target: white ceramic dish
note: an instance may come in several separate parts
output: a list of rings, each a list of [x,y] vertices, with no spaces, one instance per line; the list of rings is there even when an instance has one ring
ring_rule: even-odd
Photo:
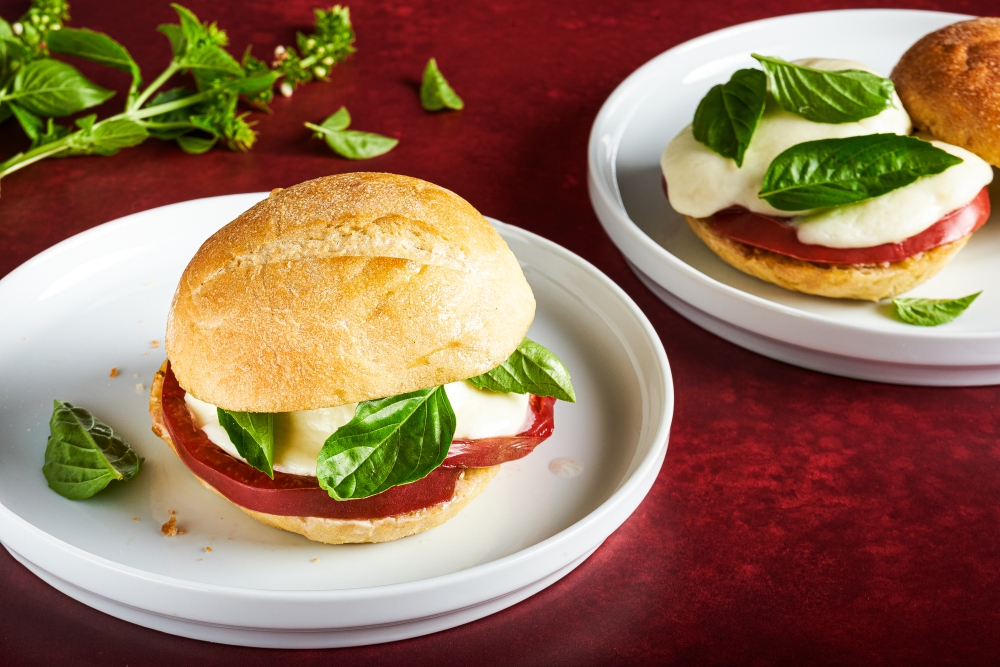
[[[556,434],[527,458],[507,464],[486,491],[455,519],[432,531],[387,544],[328,546],[261,525],[204,489],[151,430],[147,409],[149,381],[163,359],[162,339],[169,302],[182,269],[206,236],[266,195],[261,193],[196,200],[135,214],[82,233],[38,255],[0,281],[0,448],[0,540],[14,556],[55,588],[95,608],[140,625],[198,639],[265,647],[328,647],[376,643],[417,636],[481,618],[530,596],[571,571],[632,513],[655,480],[665,455],[674,394],[667,360],[656,333],[632,301],[596,268],[561,247],[520,229],[494,222],[522,264],[539,306],[530,335],[558,352],[572,372],[579,403],[558,405]],[[82,502],[67,501],[47,488],[41,469],[53,397],[84,406],[119,430],[146,461],[136,479]],[[561,477],[548,470],[551,460],[569,456],[583,465],[578,477]],[[167,539],[158,529],[173,509],[185,534]]]
[[[968,16],[922,11],[884,10],[845,10],[792,15],[744,24],[699,37],[661,54],[630,75],[607,100],[594,123],[589,144],[589,186],[592,203],[604,228],[646,285],[670,306],[692,321],[738,345],[789,363],[844,376],[895,383],[931,385],[975,385],[1000,383],[1000,234],[998,212],[944,271],[906,296],[955,297],[985,290],[972,307],[955,322],[936,328],[913,327],[890,319],[887,305],[833,300],[791,292],[733,270],[704,246],[670,206],[662,190],[659,160],[663,147],[692,119],[697,104],[711,86],[726,81],[735,69],[756,66],[750,52],[778,55],[787,59],[815,56],[860,60],[887,74],[903,52],[923,35]]]

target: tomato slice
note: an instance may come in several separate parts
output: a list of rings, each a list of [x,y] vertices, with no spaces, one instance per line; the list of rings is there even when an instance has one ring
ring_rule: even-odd
[[[712,225],[713,230],[726,237],[742,243],[806,261],[833,264],[874,264],[886,262],[896,262],[962,238],[980,228],[990,216],[990,201],[987,187],[983,189],[969,204],[950,213],[919,234],[899,242],[864,248],[831,248],[823,246],[803,244],[798,240],[795,228],[782,219],[752,212],[740,207],[733,207],[716,213]]]
[[[422,509],[451,499],[459,476],[465,467],[486,467],[525,456],[550,435],[553,427],[554,398],[530,396],[533,421],[526,431],[511,437],[454,441],[445,463],[417,482],[392,488],[370,498],[342,501],[335,501],[320,487],[315,477],[288,474],[276,471],[273,479],[222,450],[195,424],[184,400],[185,392],[180,386],[168,363],[163,381],[161,402],[164,421],[181,459],[189,469],[231,501],[247,509],[283,516],[308,516],[338,519],[371,519],[398,515]]]

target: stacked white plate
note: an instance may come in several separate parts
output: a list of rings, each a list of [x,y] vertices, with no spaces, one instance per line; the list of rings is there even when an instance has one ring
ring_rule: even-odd
[[[740,25],[697,38],[661,54],[630,75],[607,100],[594,123],[589,145],[589,186],[592,203],[603,226],[643,282],[664,301],[687,318],[731,342],[782,361],[838,375],[885,382],[927,385],[1000,384],[1000,220],[991,219],[941,273],[906,296],[953,298],[984,290],[976,302],[956,322],[933,328],[914,327],[891,319],[889,305],[827,299],[792,292],[763,282],[729,267],[697,239],[679,214],[672,210],[662,190],[659,160],[663,148],[692,119],[698,103],[711,86],[725,82],[737,68],[758,66],[749,54],[756,52],[792,59],[816,56],[860,60],[887,75],[904,51],[923,35],[968,16],[922,11],[882,10],[848,10],[792,15]]]

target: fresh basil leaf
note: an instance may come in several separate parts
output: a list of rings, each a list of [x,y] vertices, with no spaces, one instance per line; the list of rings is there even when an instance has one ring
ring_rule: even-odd
[[[981,291],[961,298],[953,299],[897,298],[891,299],[895,316],[900,320],[908,324],[920,326],[936,326],[953,321],[966,310],[969,306],[982,292]]]
[[[11,25],[4,19],[0,18],[0,38],[9,38],[14,37],[14,34]]]
[[[244,72],[241,66],[230,54],[220,47],[212,44],[207,44],[192,49],[182,58],[178,61],[178,65],[185,69],[198,70],[238,76],[243,76]]]
[[[274,72],[267,71],[265,72],[258,72],[241,79],[231,81],[227,84],[227,88],[233,92],[247,96],[249,98],[253,98],[272,88],[277,76]]]
[[[113,480],[128,481],[138,473],[142,460],[132,449],[111,427],[97,419],[85,409],[56,400],[50,422],[50,433],[45,453],[45,460],[42,470],[50,488],[65,497],[74,500],[89,498],[102,490]]]
[[[444,388],[436,387],[382,399],[360,403],[352,420],[332,434],[325,443],[317,459],[317,476],[319,484],[337,501],[373,496],[395,486],[414,482],[424,477],[440,465],[446,457],[454,435],[456,419]]]
[[[48,32],[46,39],[46,44],[50,51],[80,57],[131,74],[137,87],[141,82],[141,76],[138,65],[123,46],[105,34],[85,29],[64,28]]]
[[[13,100],[35,114],[48,117],[69,115],[86,108],[98,105],[110,98],[115,93],[91,82],[73,67],[63,62],[51,59],[34,60],[18,70],[7,98]]]
[[[420,97],[423,108],[428,111],[436,111],[445,108],[456,110],[464,109],[464,103],[449,84],[439,69],[435,58],[430,58],[424,70],[422,84],[420,91]]]
[[[724,157],[733,159],[738,167],[742,166],[744,156],[765,109],[766,95],[766,76],[757,69],[741,69],[734,73],[727,83],[714,86],[701,101],[696,111],[692,127],[694,136],[697,140]]]
[[[325,119],[321,125],[321,128],[329,131],[336,132],[345,130],[349,127],[351,120],[350,114],[346,108],[342,106],[339,110]],[[321,133],[317,133],[316,136],[319,137]]]
[[[500,365],[484,374],[466,380],[478,388],[504,393],[529,393],[539,396],[552,396],[560,400],[575,402],[576,398],[568,370],[562,362],[547,348],[525,337],[514,352]]]
[[[153,124],[167,124],[188,123],[191,115],[200,113],[205,105],[197,104],[191,106],[173,110],[166,113],[150,117],[146,120]],[[197,93],[184,87],[177,87],[158,94],[149,102],[148,107],[154,107],[186,98]],[[172,140],[191,131],[191,126],[184,126],[168,128],[159,128],[154,126],[146,127],[151,137],[167,140]]]
[[[256,413],[227,411],[221,408],[217,408],[220,423],[226,431],[240,455],[253,467],[263,472],[273,479],[274,435],[274,415],[269,413]]]
[[[10,105],[4,102],[0,102],[0,125],[8,118],[12,115]]]
[[[0,87],[4,84],[12,73],[19,67],[30,59],[30,53],[26,47],[20,42],[13,38],[5,38],[0,35]]]
[[[118,119],[103,122],[97,125],[89,134],[92,150],[97,153],[104,155],[110,155],[116,153],[119,149],[137,145],[146,139],[149,135],[142,123],[127,119]]]
[[[797,144],[778,155],[768,167],[759,196],[777,209],[787,211],[798,211],[849,204],[880,196],[909,184],[924,176],[938,174],[963,160],[918,138],[891,134],[872,134],[845,138],[825,139]]]
[[[218,137],[205,137],[194,135],[183,135],[177,137],[176,140],[179,146],[184,152],[197,155],[202,154],[210,150],[218,142]]]
[[[9,107],[12,113],[17,120],[25,133],[32,142],[31,149],[37,147],[39,141],[44,132],[44,123],[39,117],[16,104],[10,104]]]
[[[171,24],[162,24],[157,27],[157,31],[167,36],[170,43],[175,58],[179,57],[185,50],[187,45],[181,25]]]
[[[340,156],[350,159],[369,159],[387,153],[398,144],[398,140],[373,133],[348,130],[334,133],[325,134],[324,138],[328,146]]]
[[[814,122],[835,124],[853,122],[876,115],[892,105],[894,88],[892,80],[859,70],[828,71],[794,64],[778,58],[752,54],[764,67],[771,84],[771,91],[780,108]]]

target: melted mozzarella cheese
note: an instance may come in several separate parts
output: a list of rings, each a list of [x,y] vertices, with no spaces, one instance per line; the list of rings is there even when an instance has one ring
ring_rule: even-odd
[[[716,153],[694,138],[691,126],[686,127],[665,149],[661,158],[661,168],[668,185],[668,196],[672,207],[680,213],[694,217],[707,217],[734,204],[761,214],[788,216],[790,212],[777,210],[758,196],[766,170],[775,156],[796,144],[826,138],[841,138],[879,133],[909,134],[912,128],[909,117],[895,93],[892,106],[875,116],[852,123],[832,124],[816,123],[782,110],[770,96],[764,113],[745,155],[742,167]],[[963,163],[877,198],[851,205],[806,212],[796,220],[799,242],[838,248],[860,248],[901,241],[925,230],[946,214],[968,204],[992,178],[992,170],[983,160],[963,149],[934,141],[938,147],[962,157]],[[859,63],[844,60],[806,59],[795,63],[826,70],[870,69]]]
[[[357,404],[350,404],[339,407],[275,414],[275,446],[273,468],[278,471],[296,475],[316,476],[317,457],[328,437],[353,418]],[[476,439],[517,434],[523,430],[530,416],[528,396],[524,394],[505,394],[481,390],[464,381],[445,385],[445,390],[456,416],[455,439]],[[198,427],[203,430],[212,442],[237,459],[244,460],[219,422],[216,406],[201,401],[190,394],[185,394],[185,401]]]

